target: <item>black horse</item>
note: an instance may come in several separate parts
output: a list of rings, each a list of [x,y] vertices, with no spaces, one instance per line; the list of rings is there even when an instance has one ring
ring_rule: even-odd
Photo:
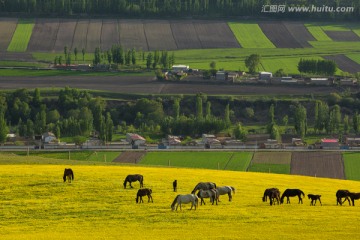
[[[173,183],[173,191],[176,192],[177,192],[177,180],[174,180]]]
[[[283,200],[286,196],[287,198],[287,204],[291,203],[290,202],[290,201],[289,197],[293,197],[298,196],[299,200],[298,204],[299,202],[303,203],[302,198],[301,196],[305,197],[305,196],[304,192],[299,189],[286,189],[282,195],[280,201],[281,204],[283,204]]]
[[[279,205],[280,201],[280,192],[278,188],[269,188],[265,190],[262,199],[263,202],[266,202],[268,197],[269,197],[270,201],[270,205],[276,204],[275,203],[274,201],[276,200]]]
[[[131,184],[132,182],[139,181],[140,185],[140,188],[144,187],[143,186],[143,176],[139,174],[134,174],[136,175],[128,175],[125,179],[123,184],[125,189],[128,181],[131,188],[133,188],[133,186]]]
[[[354,204],[354,201],[360,199],[360,193],[357,193],[349,192],[348,196],[349,196],[352,202],[352,206],[356,206]]]
[[[152,203],[153,201],[153,199],[151,195],[152,194],[152,190],[147,188],[142,188],[144,189],[139,189],[137,193],[136,202],[136,203],[143,202],[143,201],[142,197],[144,196],[148,196],[148,202],[150,202],[150,199]]]
[[[342,205],[346,200],[350,203],[348,204],[351,205],[349,195],[350,192],[347,190],[338,190],[336,193],[337,205]],[[343,201],[341,201],[343,197],[344,198],[346,199]]]
[[[311,205],[315,206],[318,199],[321,205],[322,205],[321,201],[320,197],[321,199],[321,195],[308,194],[307,197],[308,195],[308,199],[312,199],[311,200],[310,206]]]
[[[69,183],[74,180],[74,175],[73,170],[69,168],[65,168],[63,178],[63,179],[65,183],[67,179]]]

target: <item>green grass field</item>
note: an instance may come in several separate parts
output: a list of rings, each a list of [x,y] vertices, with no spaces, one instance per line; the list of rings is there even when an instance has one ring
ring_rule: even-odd
[[[331,41],[332,43],[332,39],[326,35],[323,28],[324,26],[322,27],[318,25],[314,24],[305,24],[305,25],[308,30],[314,37],[317,41]]]
[[[358,201],[355,207],[345,206],[336,206],[335,193],[338,189],[356,190],[360,188],[360,182],[273,174],[249,173],[230,171],[177,168],[165,168],[95,165],[88,165],[84,162],[77,166],[71,161],[64,161],[60,163],[49,165],[50,160],[28,157],[23,157],[0,154],[0,164],[7,163],[9,158],[13,158],[13,163],[0,168],[1,212],[0,216],[1,230],[1,238],[21,240],[44,239],[141,239],[145,238],[156,239],[190,239],[199,238],[199,234],[207,239],[359,239],[360,235],[357,225],[360,209]],[[184,205],[181,211],[171,211],[170,206],[177,194],[188,194],[197,183],[204,180],[214,182],[218,185],[231,185],[237,189],[232,202],[228,202],[225,196],[221,197],[221,202],[216,206],[209,205],[209,200],[205,199],[206,205],[199,206],[197,210],[189,211],[190,205]],[[307,194],[314,193],[322,195],[323,206],[311,206],[309,201],[306,197],[303,204],[297,204],[297,198],[291,198],[291,204],[287,204],[271,206],[261,201],[264,189],[277,186],[281,192],[288,188],[299,188]],[[144,174],[144,186],[153,190],[154,203],[148,203],[145,196],[145,203],[135,204],[135,198],[139,183],[134,183],[134,189],[123,189],[122,182],[125,176],[134,173]],[[75,181],[71,183],[63,183],[62,174],[65,167],[70,167],[74,170]],[[178,179],[178,193],[172,192],[172,183],[174,179]]]
[[[58,152],[54,151],[50,152],[42,152],[33,151],[29,152],[30,157],[39,156],[45,158],[53,159],[72,160],[85,161],[106,162],[110,162],[119,156],[120,152],[106,151],[68,151],[70,152],[64,151]],[[22,156],[26,156],[28,152],[16,152],[15,154]]]
[[[347,54],[346,56],[348,57],[359,64],[360,64],[360,53],[356,53],[358,54]]]
[[[360,180],[360,171],[359,173],[360,165],[360,153],[354,152],[350,152],[352,153],[344,153],[343,156],[345,168],[345,173],[346,179],[353,180]]]
[[[276,48],[273,44],[266,36],[258,25],[257,23],[243,23],[229,22],[228,24],[238,41],[243,48]]]
[[[28,43],[31,37],[33,28],[35,24],[34,20],[30,19],[19,19],[17,26],[11,41],[8,47],[7,51],[14,52],[25,52],[27,49]]]
[[[233,155],[232,155],[223,170],[245,171],[248,167],[252,158],[253,154],[252,152],[234,152]]]

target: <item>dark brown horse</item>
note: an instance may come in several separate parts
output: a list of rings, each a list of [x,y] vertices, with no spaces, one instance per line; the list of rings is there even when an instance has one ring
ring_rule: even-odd
[[[176,192],[177,192],[177,180],[174,180],[173,183],[173,191]]]
[[[311,205],[315,206],[318,199],[321,205],[322,205],[321,201],[320,197],[321,199],[321,195],[308,194],[307,197],[308,195],[308,199],[312,199],[311,200],[310,206]]]
[[[139,203],[144,202],[142,198],[144,196],[148,196],[148,202],[150,202],[150,199],[152,203],[153,201],[153,199],[151,195],[152,194],[152,190],[147,188],[142,188],[144,189],[139,189],[137,193],[136,202],[137,203]]]
[[[136,175],[128,175],[125,179],[123,184],[125,189],[126,187],[127,182],[129,182],[131,188],[133,188],[133,186],[131,184],[132,182],[139,181],[140,185],[140,188],[144,187],[143,186],[143,176],[139,174],[134,174]]]
[[[338,190],[336,193],[337,205],[342,205],[346,200],[350,203],[348,204],[351,205],[349,195],[350,192],[347,190]],[[342,198],[345,198],[343,202],[342,199]]]
[[[289,197],[293,197],[298,196],[299,200],[298,204],[299,203],[303,203],[302,198],[301,196],[305,197],[305,196],[304,192],[299,189],[286,189],[282,195],[280,201],[281,204],[283,204],[283,200],[286,196],[287,198],[287,205],[288,203],[289,205],[290,201]]]
[[[352,206],[356,206],[354,204],[354,201],[360,199],[360,193],[349,192],[348,196],[349,196],[352,202]]]
[[[276,204],[275,203],[274,201],[276,200],[279,205],[280,201],[280,192],[278,188],[269,188],[264,191],[264,194],[262,198],[263,202],[266,202],[268,197],[269,197],[270,201],[270,205]]]
[[[63,178],[63,179],[65,183],[67,179],[69,183],[74,180],[74,175],[73,170],[69,168],[65,168]]]

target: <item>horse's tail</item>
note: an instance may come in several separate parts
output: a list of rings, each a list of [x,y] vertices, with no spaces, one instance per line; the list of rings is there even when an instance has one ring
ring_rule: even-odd
[[[180,195],[177,195],[174,200],[172,204],[171,205],[172,210],[174,210],[174,207],[176,203],[177,202]]]

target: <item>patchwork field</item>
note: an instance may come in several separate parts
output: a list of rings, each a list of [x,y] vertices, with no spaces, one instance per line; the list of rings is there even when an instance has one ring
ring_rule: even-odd
[[[298,41],[290,34],[288,30],[285,26],[284,24],[277,22],[260,22],[259,25],[261,29],[270,41],[278,48],[300,48],[302,47]]]
[[[192,21],[172,21],[171,23],[171,27],[176,44],[179,50],[180,49],[201,49],[202,47],[200,40],[198,39],[196,31]]]
[[[143,51],[147,51],[149,50],[147,41],[144,30],[144,24],[139,20],[119,20],[119,22],[120,44],[126,49],[130,49],[134,47],[137,49],[142,49]]]
[[[351,31],[325,31],[326,34],[334,41],[354,41],[359,41],[360,39],[360,37],[353,32]]]
[[[102,20],[96,19],[91,19],[88,27],[87,36],[86,48],[90,51],[92,51],[96,48],[100,48],[100,42],[102,26]]]
[[[80,49],[85,49],[88,51],[92,51],[94,50],[87,49],[87,37],[89,24],[89,20],[78,20],[75,30],[71,49],[77,48]]]
[[[323,57],[328,60],[332,60],[336,62],[337,66],[344,71],[350,73],[355,73],[360,72],[360,64],[354,61],[346,56],[342,54],[338,55],[326,56]]]
[[[292,156],[291,167],[291,174],[296,175],[301,175],[317,177],[334,178],[341,179],[345,179],[345,173],[343,160],[340,152],[294,152]]]
[[[111,49],[112,46],[115,45],[119,44],[119,39],[118,22],[117,20],[109,19],[104,19],[103,22],[101,34],[101,49]]]
[[[248,171],[253,172],[278,173],[279,174],[290,174],[290,166],[292,153],[290,152],[256,152],[253,156],[252,160],[248,169]]]
[[[296,40],[301,46],[302,47],[311,47],[311,44],[310,46],[309,41],[314,41],[316,40],[314,37],[308,30],[305,26],[304,24],[296,22],[285,22],[284,25],[289,32]]]
[[[6,51],[11,40],[17,25],[18,20],[17,19],[7,18],[0,18],[0,52]]]
[[[59,28],[59,20],[57,19],[37,19],[34,27],[32,33],[28,46],[27,51],[32,52],[49,52],[53,51],[57,37],[58,32]]]
[[[150,21],[144,21],[144,28],[147,41],[149,50],[176,50],[177,46],[173,36],[169,21],[157,20],[154,20]]]
[[[331,38],[328,37],[321,27],[315,24],[305,24],[305,25],[308,30],[317,41],[331,41]]]
[[[77,25],[77,20],[73,19],[61,19],[60,22],[56,40],[53,51],[56,52],[61,52],[63,51],[65,46],[66,46],[72,50],[74,50],[70,48],[72,47],[75,29]],[[79,52],[82,49],[78,49]],[[78,46],[74,46],[74,48],[76,47]]]
[[[130,239],[143,238],[145,231],[147,238],[160,239],[191,239],[199,234],[199,229],[208,229],[211,225],[211,233],[205,237],[210,239],[356,239],[360,237],[356,224],[348,224],[359,220],[360,206],[336,206],[335,193],[337,189],[348,189],[353,191],[360,188],[360,182],[284,175],[196,169],[158,168],[100,165],[76,165],[71,161],[64,160],[48,165],[51,160],[27,157],[14,157],[0,154],[1,165],[10,160],[14,163],[0,168],[0,176],[1,234],[4,239],[46,239],[50,237],[56,239]],[[212,181],[220,185],[230,185],[237,189],[232,202],[228,202],[224,196],[217,206],[210,205],[209,200],[205,199],[206,205],[199,206],[197,210],[189,211],[190,205],[184,205],[181,211],[171,211],[170,206],[177,194],[188,194],[199,181]],[[296,204],[294,198],[290,204],[272,206],[261,201],[264,189],[275,186],[282,192],[287,188],[299,188],[307,194],[312,193],[321,194],[323,206],[311,207],[308,198],[304,199],[304,204]],[[126,174],[141,173],[144,177],[144,186],[153,190],[153,203],[148,203],[145,196],[144,203],[136,204],[135,199],[139,183],[134,183],[134,189],[123,189],[122,184]],[[62,183],[62,174],[65,167],[71,167],[75,174],[75,181],[71,183]],[[178,193],[173,192],[171,183],[174,179],[178,179]],[[267,231],[275,226],[277,230]]]

